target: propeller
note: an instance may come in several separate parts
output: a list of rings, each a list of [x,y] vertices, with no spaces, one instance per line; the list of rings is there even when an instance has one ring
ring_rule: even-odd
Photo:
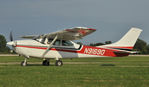
[[[9,38],[10,40],[10,42],[7,42],[7,46],[8,45],[12,46],[12,50],[15,51],[15,46],[17,45],[17,41],[14,41],[13,39],[13,35],[11,30]]]

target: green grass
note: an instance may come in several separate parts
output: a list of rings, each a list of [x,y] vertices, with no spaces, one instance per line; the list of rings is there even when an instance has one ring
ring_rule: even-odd
[[[51,66],[41,66],[41,64],[30,64],[29,66],[25,67],[21,67],[20,64],[1,64],[2,63],[9,63],[20,62],[24,59],[21,57],[0,57],[0,83],[0,87],[149,87],[149,57],[132,57],[112,58],[97,58],[75,59],[69,60],[71,59],[63,59],[64,65],[61,67],[57,67],[53,65]],[[35,62],[41,62],[43,60],[35,59],[29,59],[28,61],[32,63]],[[80,61],[80,64],[67,64],[69,63],[73,62],[72,63],[76,62],[79,63]],[[87,64],[81,64],[81,62],[82,62]],[[54,63],[54,60],[51,61]]]

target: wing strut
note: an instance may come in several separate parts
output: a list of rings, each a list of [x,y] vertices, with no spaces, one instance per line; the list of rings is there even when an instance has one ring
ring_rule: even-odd
[[[49,44],[49,46],[43,54],[42,57],[43,59],[44,57],[52,46],[57,39],[58,37],[58,35],[56,35],[52,42]]]

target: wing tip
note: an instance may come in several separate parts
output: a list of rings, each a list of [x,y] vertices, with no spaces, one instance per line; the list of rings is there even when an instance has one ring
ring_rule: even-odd
[[[90,28],[87,29],[90,30],[96,31],[96,29]]]

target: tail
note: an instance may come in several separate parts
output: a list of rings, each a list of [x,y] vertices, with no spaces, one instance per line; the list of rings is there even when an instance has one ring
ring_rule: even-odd
[[[132,50],[136,42],[142,31],[141,29],[137,28],[131,28],[120,40],[115,43],[111,44],[105,45],[102,46],[113,48],[117,48],[126,49]]]

